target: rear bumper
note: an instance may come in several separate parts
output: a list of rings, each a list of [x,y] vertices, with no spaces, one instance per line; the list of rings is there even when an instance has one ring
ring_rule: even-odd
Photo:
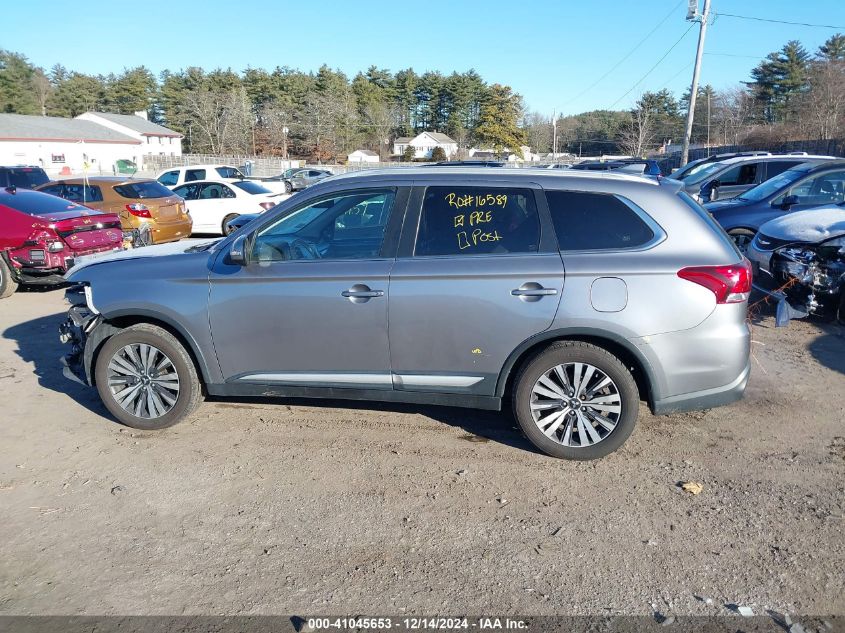
[[[152,229],[152,240],[154,244],[176,241],[190,236],[192,231],[192,221],[190,218],[184,221],[165,223],[154,223]]]
[[[750,360],[742,372],[733,382],[723,386],[669,397],[654,402],[652,407],[654,414],[659,415],[707,409],[734,403],[742,398],[747,385],[750,374]]]

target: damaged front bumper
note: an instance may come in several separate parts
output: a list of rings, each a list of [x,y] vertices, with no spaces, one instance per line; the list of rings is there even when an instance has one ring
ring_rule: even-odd
[[[778,301],[776,325],[786,325],[791,318],[802,318],[812,314],[830,318],[845,318],[845,254],[842,249],[828,247],[823,243],[819,245],[799,245],[780,248],[772,253],[767,272],[762,270],[755,280],[755,286]]]
[[[71,380],[87,386],[93,386],[93,381],[91,377],[91,361],[93,357],[93,349],[91,348],[92,334],[102,320],[101,316],[91,311],[87,306],[73,305],[68,312],[67,318],[59,327],[59,338],[62,343],[70,345],[70,352],[62,357],[60,361],[63,367],[63,375]]]

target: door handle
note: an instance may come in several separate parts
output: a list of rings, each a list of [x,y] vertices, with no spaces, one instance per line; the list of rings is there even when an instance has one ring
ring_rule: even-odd
[[[344,297],[349,298],[372,298],[384,296],[384,292],[380,290],[376,290],[374,291],[344,291],[340,294]]]
[[[347,298],[354,303],[364,303],[370,300],[370,299],[384,296],[384,291],[380,290],[373,290],[364,284],[355,284],[349,289],[341,292],[341,296]]]
[[[556,295],[558,294],[558,290],[554,288],[544,288],[541,284],[534,282],[528,282],[523,284],[518,288],[511,291],[511,295],[519,298],[523,301],[531,302],[538,301],[544,296]]]

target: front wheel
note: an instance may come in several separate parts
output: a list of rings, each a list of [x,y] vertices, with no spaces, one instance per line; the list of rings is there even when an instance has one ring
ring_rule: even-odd
[[[105,342],[99,352],[95,366],[95,384],[102,401],[111,414],[122,424],[138,429],[151,430],[172,426],[193,412],[201,400],[201,386],[192,359],[183,345],[168,331],[152,324],[138,324],[120,331]]]
[[[6,298],[15,293],[18,287],[18,283],[12,278],[10,269],[9,268],[2,256],[0,256],[0,299]]]
[[[747,229],[733,229],[727,232],[728,234],[734,242],[743,255],[746,255],[748,248],[752,241],[755,235],[754,231]]]
[[[225,216],[222,222],[222,235],[227,236],[235,230],[229,226],[229,223],[239,217],[239,214],[230,214]]]
[[[639,398],[636,384],[630,372],[619,359],[602,348],[584,342],[564,341],[552,345],[524,366],[516,378],[513,404],[515,417],[527,438],[540,450],[554,457],[576,460],[589,460],[606,456],[621,446],[632,433],[638,416]]]
[[[289,181],[285,181],[284,183],[285,193],[291,193],[293,188],[291,183]]]

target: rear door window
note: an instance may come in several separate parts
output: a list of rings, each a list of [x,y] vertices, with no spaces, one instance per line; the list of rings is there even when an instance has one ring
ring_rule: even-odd
[[[765,179],[768,180],[797,165],[800,164],[800,161],[771,161],[766,163],[766,174]]]
[[[533,190],[495,187],[429,187],[424,197],[414,254],[418,256],[481,255],[489,254],[534,253],[539,251],[540,225]]]
[[[185,182],[192,181],[201,180],[205,179],[206,175],[206,169],[188,169],[185,173]]]
[[[551,190],[546,192],[548,203],[560,250],[614,250],[641,247],[654,239],[655,233],[645,220],[634,210],[632,203],[627,203],[615,195],[590,192],[558,191]]]

